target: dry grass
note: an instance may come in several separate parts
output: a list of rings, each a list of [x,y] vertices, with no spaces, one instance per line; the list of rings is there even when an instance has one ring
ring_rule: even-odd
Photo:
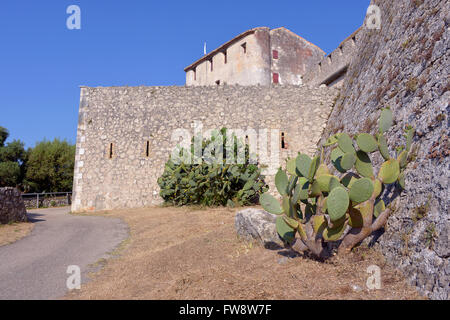
[[[34,226],[34,223],[11,223],[13,224],[0,225],[0,246],[10,244],[21,239],[30,234]]]
[[[109,212],[107,216],[115,216],[123,219],[130,225],[130,237],[117,257],[107,260],[102,270],[93,275],[93,280],[82,286],[80,291],[69,294],[66,298],[71,299],[421,299],[415,290],[407,285],[398,272],[388,266],[381,255],[371,249],[359,249],[354,253],[344,257],[335,257],[324,264],[304,257],[288,258],[283,256],[287,251],[271,251],[238,239],[234,230],[234,217],[237,209],[215,209],[169,208],[171,207]],[[382,270],[382,290],[367,291],[365,284],[369,275],[366,272],[367,266],[377,264]],[[351,286],[358,285],[363,291],[355,291]]]

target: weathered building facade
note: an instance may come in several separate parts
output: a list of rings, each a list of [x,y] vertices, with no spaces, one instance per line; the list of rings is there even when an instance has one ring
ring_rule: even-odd
[[[285,28],[270,29],[266,27],[259,27],[244,32],[185,68],[187,86],[224,85],[265,85],[277,84],[288,85],[301,85],[303,75],[320,61],[326,53],[318,47]]]

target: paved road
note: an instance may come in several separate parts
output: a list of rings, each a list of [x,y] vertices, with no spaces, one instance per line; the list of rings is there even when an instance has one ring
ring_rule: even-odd
[[[66,281],[71,274],[67,274],[68,265],[76,265],[80,267],[82,283],[86,281],[86,273],[90,270],[88,266],[107,256],[107,252],[113,251],[128,235],[127,225],[119,219],[93,216],[77,216],[68,214],[70,208],[53,208],[49,209],[30,210],[28,216],[35,224],[33,231],[29,236],[12,244],[0,247],[0,299],[53,299],[61,297],[67,292]]]

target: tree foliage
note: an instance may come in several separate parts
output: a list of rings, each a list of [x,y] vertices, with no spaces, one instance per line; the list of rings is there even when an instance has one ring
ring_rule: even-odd
[[[26,168],[26,179],[25,184],[29,187],[31,191],[52,192],[64,192],[72,190],[75,153],[75,146],[70,144],[64,140],[56,139],[52,141],[43,141],[37,144],[29,153]]]
[[[0,187],[4,187],[9,186],[16,187],[20,186],[24,175],[24,171],[27,155],[24,147],[24,143],[19,140],[14,140],[11,142],[5,143],[10,134],[6,128],[0,126]]]

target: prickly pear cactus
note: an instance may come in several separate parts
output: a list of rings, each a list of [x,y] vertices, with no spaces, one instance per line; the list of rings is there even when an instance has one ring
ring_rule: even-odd
[[[387,108],[382,110],[379,122],[379,132],[374,136],[367,133],[361,133],[352,137],[346,133],[339,133],[330,137],[323,146],[333,148],[330,157],[331,163],[340,175],[333,175],[323,160],[323,156],[312,159],[304,154],[299,154],[296,159],[288,159],[287,164],[287,172],[280,168],[275,179],[276,187],[282,198],[281,205],[276,198],[267,193],[260,195],[260,202],[265,210],[279,216],[276,224],[279,235],[287,242],[302,250],[308,250],[320,258],[326,258],[332,255],[325,243],[340,241],[339,252],[348,251],[376,230],[384,226],[391,211],[381,198],[385,185],[394,184],[401,189],[405,188],[404,170],[408,162],[408,156],[414,136],[414,129],[408,126],[405,131],[406,146],[397,150],[397,158],[392,158],[384,135],[394,122],[391,110]],[[373,168],[371,156],[378,151],[385,160],[380,168]]]
[[[193,204],[211,206],[225,206],[248,205],[257,203],[260,195],[268,189],[260,170],[257,164],[251,164],[250,161],[248,143],[245,147],[245,160],[244,164],[226,164],[226,154],[227,138],[226,129],[222,129],[220,132],[223,138],[223,159],[222,163],[210,163],[206,161],[200,161],[200,164],[190,164],[183,162],[176,164],[170,157],[165,165],[165,169],[162,175],[158,180],[158,184],[160,187],[160,195],[166,203],[179,206]],[[202,140],[202,154],[214,142],[214,135],[209,139]],[[239,141],[233,136],[235,140],[235,146],[234,150],[238,150]],[[191,154],[194,155],[194,139],[191,145]],[[189,152],[184,149],[180,149],[180,153]]]

